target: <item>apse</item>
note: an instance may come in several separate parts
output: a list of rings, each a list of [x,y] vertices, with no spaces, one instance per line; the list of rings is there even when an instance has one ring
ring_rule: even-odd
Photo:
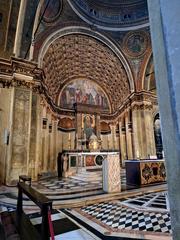
[[[42,66],[45,76],[43,83],[44,87],[52,105],[59,109],[63,106],[59,102],[59,95],[61,91],[68,83],[78,79],[83,82],[82,86],[92,83],[94,91],[97,86],[99,86],[105,94],[103,98],[105,102],[105,108],[107,111],[109,108],[111,113],[117,112],[123,102],[128,96],[130,93],[130,81],[124,65],[116,54],[107,46],[105,44],[94,38],[83,34],[67,34],[52,41],[42,59]],[[109,97],[107,101],[105,95]]]

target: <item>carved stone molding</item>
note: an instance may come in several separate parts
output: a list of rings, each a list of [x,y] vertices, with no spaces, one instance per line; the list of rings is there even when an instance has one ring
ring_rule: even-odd
[[[12,87],[16,87],[29,88],[33,90],[35,92],[41,93],[43,91],[41,83],[41,81],[43,77],[43,71],[40,69],[36,67],[38,66],[34,63],[20,59],[12,58],[8,61],[9,60],[0,59],[0,87],[7,88]]]
[[[149,110],[149,111],[153,109],[153,105],[151,103],[147,103],[141,102],[143,103],[133,103],[132,105],[132,109],[131,107],[132,111],[139,110]]]

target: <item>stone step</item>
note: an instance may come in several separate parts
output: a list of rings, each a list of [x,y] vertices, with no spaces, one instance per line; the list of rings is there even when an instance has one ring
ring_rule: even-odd
[[[102,172],[83,172],[85,171],[78,173],[70,177],[70,178],[83,181],[101,181],[102,179]]]

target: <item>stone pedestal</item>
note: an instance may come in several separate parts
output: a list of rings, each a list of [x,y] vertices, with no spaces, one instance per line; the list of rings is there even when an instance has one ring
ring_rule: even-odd
[[[103,162],[103,189],[105,192],[112,193],[117,192],[121,192],[121,183],[120,168],[120,164],[119,155],[117,154],[110,154],[110,152],[107,156],[107,157]]]

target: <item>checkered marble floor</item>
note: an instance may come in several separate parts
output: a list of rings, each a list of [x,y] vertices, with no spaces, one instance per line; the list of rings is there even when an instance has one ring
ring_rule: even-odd
[[[103,223],[104,223],[113,228],[118,229],[136,230],[141,231],[151,231],[156,232],[171,233],[171,228],[170,217],[169,213],[157,213],[153,212],[141,211],[125,207],[116,202],[110,202],[106,203],[102,203],[93,205],[87,207],[81,208],[82,211],[94,217]]]
[[[142,210],[142,209],[150,211],[154,211],[169,212],[169,206],[168,193],[166,192],[161,192],[157,193],[148,193],[141,195],[130,197],[123,199],[118,200],[125,206],[133,208],[138,208]]]
[[[43,188],[42,189],[48,188],[47,189],[52,191],[57,190],[61,191],[68,190],[78,190],[95,189],[102,189],[102,181],[93,181],[89,182],[83,181],[78,180],[69,178],[59,180],[58,178],[52,178],[54,179],[50,179],[38,181],[38,183],[37,184],[33,184],[34,187],[38,187],[40,190],[42,186]]]

